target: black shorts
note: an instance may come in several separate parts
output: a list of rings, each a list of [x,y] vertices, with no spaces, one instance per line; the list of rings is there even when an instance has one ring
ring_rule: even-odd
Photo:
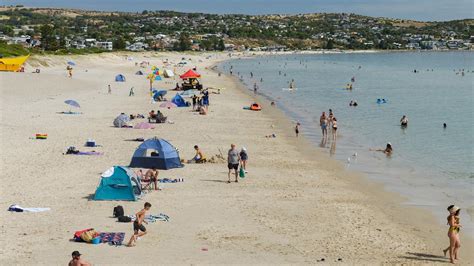
[[[134,221],[133,226],[134,231],[137,233],[138,233],[138,231],[146,232],[146,229],[143,224],[141,224],[139,225],[137,221]]]
[[[231,170],[232,169],[237,170],[239,165],[240,164],[236,164],[228,163],[228,169]]]

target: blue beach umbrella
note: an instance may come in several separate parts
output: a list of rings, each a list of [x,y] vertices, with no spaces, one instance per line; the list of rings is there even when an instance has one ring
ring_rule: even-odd
[[[67,64],[71,66],[75,66],[76,65],[75,62],[71,61],[67,61]]]
[[[80,105],[77,101],[73,100],[67,100],[63,103],[65,103],[71,106],[75,107],[80,108]]]

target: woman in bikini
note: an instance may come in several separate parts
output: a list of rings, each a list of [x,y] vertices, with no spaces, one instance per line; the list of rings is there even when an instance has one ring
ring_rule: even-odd
[[[336,140],[337,134],[338,124],[337,126],[337,121],[336,117],[333,117],[332,122],[332,128],[333,140]]]
[[[447,218],[448,223],[449,227],[448,231],[448,235],[450,242],[450,246],[447,248],[443,250],[445,257],[449,249],[450,262],[454,264],[456,259],[457,261],[458,259],[458,251],[460,247],[460,240],[459,235],[460,227],[462,227],[459,222],[460,222],[459,214],[460,212],[460,208],[454,205],[450,205],[447,209],[450,213],[450,214]]]

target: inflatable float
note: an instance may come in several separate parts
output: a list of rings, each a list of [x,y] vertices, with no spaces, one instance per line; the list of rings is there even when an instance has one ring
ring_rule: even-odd
[[[250,110],[255,111],[261,111],[262,109],[262,107],[257,103],[255,103],[250,106]]]

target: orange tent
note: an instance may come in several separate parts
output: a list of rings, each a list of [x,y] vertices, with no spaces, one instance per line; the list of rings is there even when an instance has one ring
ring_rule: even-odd
[[[201,75],[197,73],[190,69],[190,71],[189,69],[188,71],[179,77],[182,79],[199,78],[201,77]]]

